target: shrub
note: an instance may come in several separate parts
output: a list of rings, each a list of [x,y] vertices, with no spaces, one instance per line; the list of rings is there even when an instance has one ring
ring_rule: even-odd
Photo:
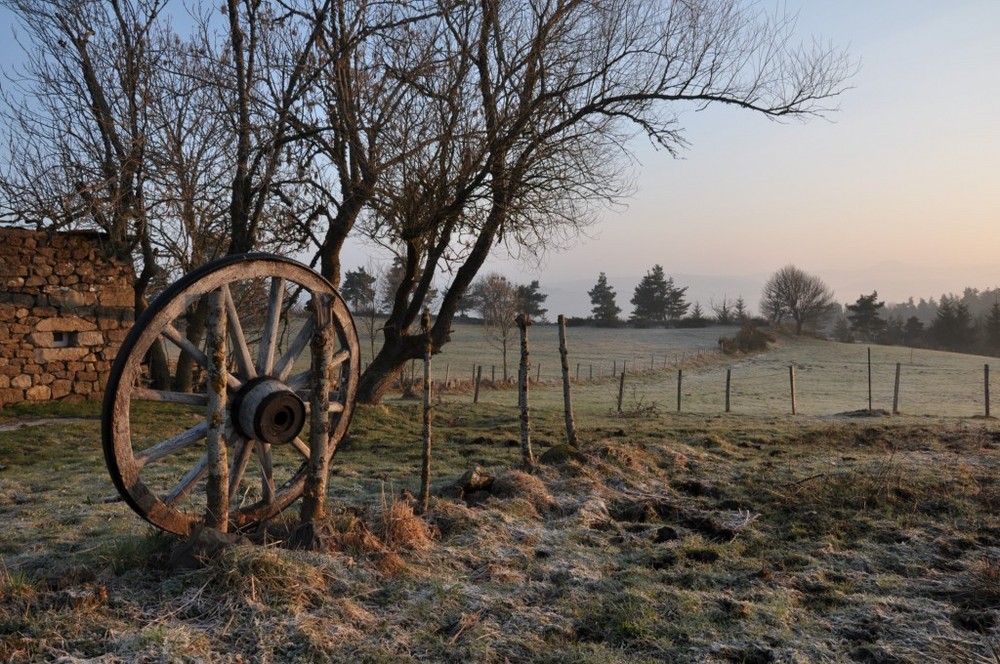
[[[727,354],[733,354],[739,352],[747,353],[765,350],[768,348],[768,344],[773,342],[774,338],[767,332],[757,327],[756,325],[747,323],[743,326],[737,334],[732,337],[719,339],[722,350]]]

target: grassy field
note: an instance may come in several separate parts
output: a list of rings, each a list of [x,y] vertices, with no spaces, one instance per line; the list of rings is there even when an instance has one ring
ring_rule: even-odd
[[[435,409],[435,495],[429,515],[415,517],[407,497],[419,478],[419,405],[393,396],[385,406],[359,408],[351,436],[333,463],[328,551],[307,553],[281,547],[281,528],[294,526],[294,510],[269,529],[268,545],[234,546],[196,570],[173,569],[168,562],[175,539],[151,531],[115,497],[101,460],[96,405],[5,410],[0,422],[0,662],[341,662],[648,662],[1000,662],[1000,424],[977,416],[984,358],[872,348],[880,370],[875,407],[885,409],[884,369],[903,363],[902,417],[840,415],[867,406],[866,347],[784,339],[769,353],[736,360],[683,350],[685,412],[675,413],[676,366],[628,377],[625,408],[616,414],[617,383],[612,377],[580,382],[575,391],[581,440],[580,454],[556,455],[529,474],[520,469],[514,391],[488,389],[474,408],[468,392],[443,392]],[[560,388],[545,383],[532,387],[534,445],[540,454],[564,442]],[[787,365],[796,363],[801,416],[787,416]],[[722,413],[718,377],[733,368],[734,413]],[[479,465],[489,477],[478,490],[455,491],[457,478]],[[150,411],[145,424],[152,432],[171,423],[171,413]],[[971,373],[967,395],[941,381]],[[57,421],[28,427],[18,426],[42,416]],[[570,332],[583,349],[583,331]]]

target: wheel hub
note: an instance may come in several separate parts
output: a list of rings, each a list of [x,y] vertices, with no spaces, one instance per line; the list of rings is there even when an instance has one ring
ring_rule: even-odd
[[[245,437],[272,444],[287,444],[299,434],[305,424],[305,406],[302,400],[290,389],[278,380],[268,377],[259,377],[244,384],[233,398],[231,408],[231,417],[234,427]]]

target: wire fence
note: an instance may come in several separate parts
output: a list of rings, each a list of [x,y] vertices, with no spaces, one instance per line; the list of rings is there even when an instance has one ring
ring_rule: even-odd
[[[717,349],[705,348],[649,355],[641,360],[636,353],[620,360],[606,358],[593,361],[570,359],[570,378],[578,403],[613,411],[652,406],[659,412],[771,414],[835,415],[879,411],[900,415],[962,417],[991,416],[991,376],[988,358],[918,349],[862,346],[818,341],[809,343],[797,358],[795,346],[751,357],[730,358]],[[501,381],[496,365],[472,365],[463,368],[460,374],[451,369],[447,387],[438,367],[434,372],[440,389],[461,394],[455,398],[483,398],[496,403],[516,402],[513,380]],[[561,385],[561,371],[557,361],[548,366],[534,363],[529,377],[536,390],[533,398],[543,403],[558,396],[557,391],[541,389]],[[481,396],[475,395],[476,376],[481,376]]]

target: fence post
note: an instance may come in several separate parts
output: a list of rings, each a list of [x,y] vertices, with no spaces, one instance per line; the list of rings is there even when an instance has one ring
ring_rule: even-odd
[[[791,412],[794,416],[797,412],[796,405],[795,376],[794,365],[789,365],[789,378],[790,384],[791,406]]]
[[[447,388],[449,384],[450,368],[450,362],[446,364],[446,368],[444,382],[444,386]]]
[[[618,374],[617,367],[617,360],[613,360],[613,367],[612,376],[614,376]]]
[[[871,365],[871,348],[868,346],[867,353],[868,384],[868,410],[872,412],[872,388]]]
[[[478,401],[482,376],[482,365],[478,365],[475,373],[474,388],[474,404],[479,402]]]
[[[678,369],[677,380],[677,413],[681,412],[682,402],[682,369]]]
[[[527,330],[531,320],[524,314],[519,314],[515,320],[520,331],[520,346],[521,352],[519,374],[519,397],[521,440],[522,459],[525,466],[531,469],[535,464],[535,460],[532,452],[530,436],[529,397],[528,387],[530,366]]]
[[[620,375],[620,381],[617,404],[617,412],[622,412],[623,397],[624,393],[625,376],[625,372],[624,367]]]
[[[730,412],[731,375],[731,369],[727,369],[726,374],[725,399],[725,412],[728,413]]]
[[[540,374],[541,366],[540,361],[536,368],[536,385],[540,384]]]
[[[562,369],[564,400],[564,412],[568,443],[575,448],[578,444],[572,405],[571,388],[569,372],[568,348],[567,344],[565,318],[560,314],[557,319],[559,327],[560,354]],[[579,373],[579,363],[577,363],[577,376]]]
[[[425,513],[429,510],[430,488],[430,473],[432,438],[431,378],[431,367],[432,345],[430,333],[430,316],[429,309],[425,307],[421,322],[426,341],[424,352],[423,419],[423,440],[420,499],[420,513]]]
[[[989,364],[984,364],[984,393],[985,413],[985,417],[990,418],[990,406],[989,371]]]
[[[894,385],[894,389],[892,413],[894,415],[899,415],[898,405],[899,389],[900,385],[901,363],[897,362],[896,365]]]

